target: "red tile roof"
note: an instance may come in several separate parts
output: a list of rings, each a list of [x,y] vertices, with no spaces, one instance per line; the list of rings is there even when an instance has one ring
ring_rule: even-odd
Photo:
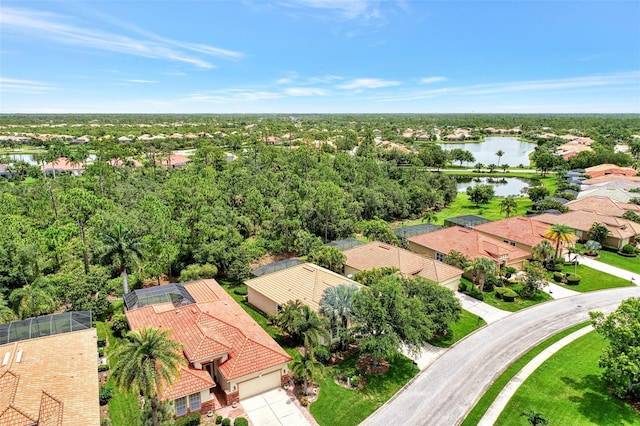
[[[532,247],[545,240],[544,235],[545,231],[549,228],[549,224],[531,218],[516,216],[509,218],[483,224],[473,227],[477,230],[493,236],[500,239],[504,239]]]
[[[624,239],[640,235],[640,224],[625,219],[603,215],[593,212],[581,210],[582,211],[571,211],[560,215],[544,214],[536,216],[536,220],[551,224],[563,224],[579,231],[587,232],[595,222],[603,224],[609,230],[612,237],[619,239]]]
[[[618,217],[622,217],[626,211],[631,210],[640,213],[640,206],[632,204],[617,202],[605,196],[591,196],[574,200],[566,204],[566,207],[573,211],[578,211],[578,210],[595,212],[609,216]]]
[[[463,274],[463,271],[455,267],[431,259],[427,259],[410,251],[394,246],[377,241],[352,248],[344,251],[343,253],[346,257],[345,265],[360,271],[383,267],[396,267],[404,276],[420,276],[435,282],[442,282]]]
[[[42,171],[53,170],[53,169],[67,171],[84,170],[84,166],[82,162],[76,163],[65,157],[61,157],[53,162],[45,163],[41,168]]]
[[[504,255],[508,255],[509,261],[520,259],[525,259],[529,257],[528,252],[496,239],[487,236],[474,230],[457,226],[455,226],[408,238],[409,241],[447,255],[452,250],[458,251],[473,259],[479,257],[485,257],[495,260]]]

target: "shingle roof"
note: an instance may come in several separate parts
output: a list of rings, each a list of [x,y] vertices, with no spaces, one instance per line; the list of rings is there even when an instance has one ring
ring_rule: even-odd
[[[631,210],[640,213],[640,206],[632,204],[622,203],[617,202],[607,197],[595,195],[574,200],[566,204],[566,207],[573,211],[590,211],[609,216],[618,217],[622,217],[626,211]]]
[[[475,230],[457,226],[453,226],[444,229],[426,234],[410,237],[408,240],[414,243],[431,249],[446,255],[453,250],[459,251],[472,259],[479,257],[484,257],[492,259],[498,259],[503,255],[507,255],[511,261],[522,258],[522,259],[529,258],[529,252],[510,245],[494,238],[489,237]]]
[[[517,216],[476,226],[474,229],[491,235],[501,239],[505,239],[526,245],[532,247],[545,240],[544,235],[545,231],[549,228],[549,224],[527,217]]]
[[[170,302],[153,305],[127,311],[126,315],[131,329],[135,330],[142,327],[159,327],[171,330],[170,338],[182,343],[185,357],[191,362],[213,358],[228,353],[228,359],[219,366],[219,370],[227,380],[232,380],[289,362],[291,358],[219,285],[215,280],[211,279],[182,284],[197,303],[176,309]],[[214,387],[213,382],[208,375],[190,370],[187,375],[181,375],[180,379],[164,391],[163,400],[176,395],[186,389],[193,390],[196,385],[210,383],[200,388]]]
[[[341,284],[354,284],[360,287],[361,285],[341,275],[311,263],[305,263],[291,267],[245,281],[247,286],[266,296],[271,300],[279,304],[283,304],[289,301],[299,300],[316,312],[319,308],[319,302],[325,290],[330,287],[335,287]]]
[[[387,244],[376,241],[364,245],[350,249],[343,252],[346,257],[345,265],[361,271],[382,267],[396,267],[404,276],[420,276],[435,282],[443,282],[457,276],[461,276],[463,271],[457,268],[432,259],[428,259],[407,250]]]
[[[597,222],[602,224],[607,227],[614,238],[622,239],[640,235],[640,224],[620,218],[603,215],[593,212],[581,210],[579,211],[572,211],[559,215],[542,214],[535,217],[536,220],[551,224],[563,224],[580,231],[587,232],[593,224]]]
[[[7,364],[0,366],[0,426],[23,426],[38,421],[37,425],[74,426],[96,425],[100,423],[100,416],[98,400],[97,345],[97,338],[95,329],[84,330],[19,341],[0,346],[0,356],[7,357]]]

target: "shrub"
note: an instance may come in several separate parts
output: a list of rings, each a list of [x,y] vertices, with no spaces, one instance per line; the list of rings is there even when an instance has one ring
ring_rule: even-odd
[[[508,279],[512,277],[517,271],[517,269],[513,267],[509,266],[503,269],[503,274],[506,279]]]
[[[113,389],[109,386],[104,385],[106,386],[101,386],[99,389],[99,399],[100,405],[106,405],[111,398],[113,393]]]
[[[318,346],[314,348],[313,352],[317,360],[325,365],[328,364],[331,356],[331,354],[327,346],[322,345],[318,345]]]
[[[215,423],[216,424],[218,425],[222,423],[223,417],[220,415],[219,414],[216,418]]]
[[[484,300],[484,296],[482,292],[479,291],[476,287],[472,285],[471,288],[465,293],[472,297],[476,299],[481,301]]]
[[[300,401],[301,405],[305,407],[307,407],[309,405],[309,401],[307,397],[305,396],[303,396]]]
[[[552,269],[555,272],[562,272],[563,268],[563,265],[561,264],[555,264]]]
[[[357,388],[360,382],[360,377],[356,375],[356,376],[351,377],[350,382],[352,387]]]
[[[185,282],[197,280],[202,279],[208,279],[215,278],[218,273],[218,269],[215,265],[209,264],[191,264],[185,269],[180,272],[179,282]]]
[[[560,272],[554,272],[553,277],[554,281],[557,282],[561,282],[564,277],[564,275]]]
[[[189,414],[185,416],[180,417],[176,419],[174,425],[177,426],[197,426],[201,424],[201,417],[200,413],[196,412]]]
[[[121,337],[125,335],[128,328],[128,323],[126,317],[124,313],[118,313],[113,315],[111,327],[116,335]]]
[[[248,290],[246,286],[247,285],[242,285],[235,287],[234,290],[233,290],[236,295],[245,296],[248,294]]]
[[[234,420],[234,426],[248,426],[249,423],[247,419],[243,417],[239,417]]]
[[[634,246],[630,244],[625,244],[620,251],[621,254],[627,255],[631,255],[635,256],[636,254],[636,250]]]
[[[222,426],[231,426],[231,419],[229,418],[224,418],[221,423]]]
[[[513,302],[518,295],[516,292],[509,288],[503,287],[501,288],[497,288],[496,291],[496,296],[506,302]]]
[[[102,364],[98,366],[98,372],[101,372],[108,371],[110,368],[108,364]]]
[[[487,275],[483,289],[483,291],[489,292],[493,291],[495,287],[499,280],[498,279],[495,275]]]
[[[578,275],[571,273],[566,276],[567,284],[568,285],[578,285],[581,279],[582,278]]]
[[[100,426],[111,426],[112,424],[110,419],[104,418],[100,420]]]

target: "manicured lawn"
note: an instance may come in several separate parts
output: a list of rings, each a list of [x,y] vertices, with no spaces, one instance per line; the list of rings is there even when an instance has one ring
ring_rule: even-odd
[[[388,372],[378,376],[366,376],[367,384],[360,390],[342,388],[334,381],[334,377],[342,370],[353,369],[357,360],[356,354],[337,366],[325,368],[322,376],[318,381],[320,388],[319,398],[310,406],[311,413],[319,424],[329,426],[338,425],[342,426],[357,425],[393,396],[397,391],[419,372],[418,368],[410,359],[401,355],[392,363]]]
[[[463,310],[460,318],[456,323],[451,324],[449,333],[442,337],[430,341],[431,344],[438,347],[449,347],[467,335],[487,324],[486,322],[470,312]]]
[[[602,370],[598,366],[599,359],[606,344],[604,339],[597,332],[591,332],[562,349],[548,360],[525,381],[515,394],[497,421],[496,425],[527,425],[526,419],[520,416],[520,412],[532,410],[539,412],[553,425],[640,425],[640,414],[631,407],[608,393],[606,384],[601,379]]]
[[[477,425],[497,396],[508,382],[531,360],[545,349],[566,336],[586,326],[590,322],[586,322],[570,328],[551,337],[538,345],[525,354],[506,369],[484,394],[467,416],[460,426],[473,426]]]
[[[567,285],[560,283],[555,283],[552,277],[552,273],[548,273],[549,281],[562,286],[568,289],[580,292],[586,292],[619,287],[632,286],[630,280],[626,280],[597,270],[583,265],[577,265],[577,273],[582,279],[578,285]],[[574,265],[566,265],[562,267],[564,273],[574,273]]]
[[[599,253],[598,257],[594,258],[594,260],[629,271],[633,272],[638,273],[640,272],[640,255],[633,258],[626,257],[616,254],[618,253],[601,250]],[[576,245],[581,248],[584,247],[580,244]]]
[[[514,302],[506,302],[496,296],[495,290],[490,292],[484,292],[484,302],[499,309],[511,312],[514,312],[545,301],[552,300],[551,296],[544,292],[540,292],[530,298],[517,297]],[[522,286],[518,284],[508,287],[518,293],[521,290]],[[471,285],[471,281],[464,277],[462,279],[467,286]]]

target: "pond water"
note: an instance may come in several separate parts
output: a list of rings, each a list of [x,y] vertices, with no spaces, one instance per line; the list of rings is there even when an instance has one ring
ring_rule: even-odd
[[[512,137],[486,137],[484,142],[476,143],[448,143],[440,144],[441,148],[446,150],[450,150],[458,148],[469,151],[474,155],[476,161],[472,164],[481,163],[485,165],[492,164],[498,164],[498,157],[494,154],[500,150],[505,153],[500,159],[500,164],[508,164],[511,166],[517,166],[521,164],[526,166],[530,164],[528,155],[534,150],[536,143],[524,142]]]
[[[467,187],[475,186],[481,184],[487,184],[494,187],[495,195],[505,197],[510,195],[519,196],[525,196],[522,190],[530,186],[530,181],[526,179],[520,178],[487,177],[478,177],[474,178],[468,177],[456,177],[458,192],[466,192]]]

